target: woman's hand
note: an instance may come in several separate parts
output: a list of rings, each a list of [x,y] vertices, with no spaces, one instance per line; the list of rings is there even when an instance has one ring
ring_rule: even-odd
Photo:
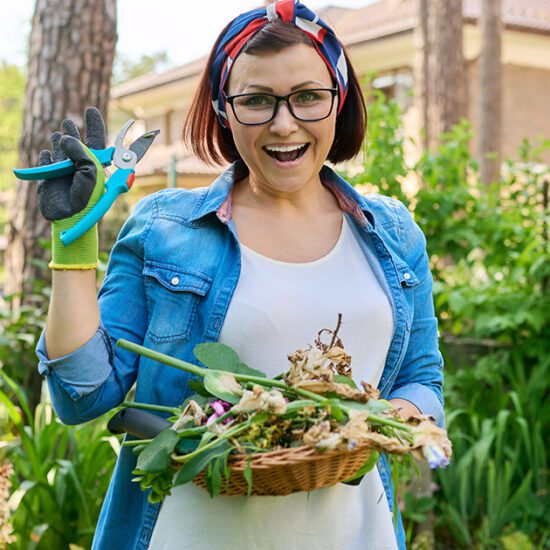
[[[393,398],[388,401],[396,408],[400,415],[403,419],[407,419],[412,416],[420,416],[421,414],[420,410],[413,404],[411,402],[404,399],[397,398]]]
[[[56,132],[51,136],[53,153],[47,150],[41,152],[39,162],[41,166],[69,159],[73,161],[76,167],[76,173],[55,179],[39,181],[37,189],[38,204],[43,216],[52,222],[52,261],[48,266],[53,269],[95,269],[98,262],[98,245],[97,226],[93,227],[73,243],[65,247],[60,238],[61,232],[74,226],[94,206],[104,193],[104,176],[103,167],[89,149],[104,149],[106,140],[105,133],[105,125],[100,111],[93,107],[88,107],[85,114],[86,126],[86,146],[81,142],[78,130],[72,120],[66,118],[62,124],[63,134]]]

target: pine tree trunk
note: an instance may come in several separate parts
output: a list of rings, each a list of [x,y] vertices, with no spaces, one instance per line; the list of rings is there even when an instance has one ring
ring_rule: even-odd
[[[109,98],[111,77],[116,41],[116,0],[36,0],[29,46],[29,62],[22,133],[19,149],[19,167],[37,166],[41,149],[51,149],[50,136],[52,132],[58,130],[64,117],[72,118],[82,132],[83,114],[87,105],[97,106],[106,119]],[[50,260],[50,250],[44,250],[39,244],[39,238],[49,242],[51,238],[51,224],[42,217],[37,205],[36,182],[18,181],[14,201],[10,208],[11,216],[7,226],[8,243],[6,253],[6,282],[4,290],[7,295],[16,294],[10,305],[16,314],[25,303],[25,297],[33,290],[33,279],[51,282],[51,275],[46,263]],[[36,397],[37,387],[31,389],[31,399]],[[39,386],[39,379],[32,384]]]
[[[478,155],[480,162],[480,172],[481,180],[485,183],[497,182],[500,177],[501,149],[501,84],[502,76],[501,53],[501,0],[482,0],[480,24],[482,39],[482,46],[480,58],[480,81],[479,108]]]
[[[462,28],[463,24],[462,7],[462,0],[431,0],[427,2],[420,2],[419,19],[424,36],[423,42],[426,49],[424,60],[425,66],[421,74],[425,79],[424,105],[423,110],[427,144],[431,147],[436,146],[441,132],[448,132],[467,112],[467,102],[466,75],[463,53]]]

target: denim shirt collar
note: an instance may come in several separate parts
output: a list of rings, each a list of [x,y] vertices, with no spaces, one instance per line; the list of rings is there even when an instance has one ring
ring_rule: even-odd
[[[226,224],[231,218],[232,195],[231,193],[234,183],[248,174],[248,169],[242,160],[237,160],[216,179],[209,187],[202,200],[198,202],[190,217],[190,221],[195,221],[211,213],[215,213],[219,220]],[[331,168],[324,164],[320,172],[321,183],[333,193],[341,209],[349,214],[362,226],[374,229],[375,223],[374,217],[366,202],[365,198]]]

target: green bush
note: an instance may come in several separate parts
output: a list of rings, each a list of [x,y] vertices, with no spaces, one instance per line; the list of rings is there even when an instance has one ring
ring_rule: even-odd
[[[415,548],[415,527],[434,513],[436,547],[446,548],[550,548],[550,531],[545,513],[550,507],[548,450],[550,446],[550,318],[548,223],[548,167],[541,162],[540,154],[550,146],[550,140],[536,145],[525,139],[515,159],[506,161],[501,180],[489,186],[480,183],[478,166],[470,154],[472,126],[464,120],[442,137],[438,150],[423,154],[415,166],[406,167],[402,141],[401,114],[396,103],[376,94],[369,110],[369,154],[364,157],[364,171],[350,179],[355,184],[369,183],[385,193],[404,200],[396,185],[412,175],[420,185],[410,204],[415,219],[426,235],[434,280],[434,300],[440,324],[441,346],[445,361],[445,389],[447,424],[455,455],[449,467],[433,476],[438,488],[432,498],[414,495],[400,488],[408,541]],[[387,170],[385,182],[375,165],[378,161]]]
[[[0,440],[0,462],[7,461],[13,463],[12,492],[10,499],[11,521],[16,539],[9,547],[15,550],[42,549],[69,550],[70,545],[86,548],[90,548],[100,509],[119,450],[119,440],[107,432],[105,418],[77,426],[66,426],[57,419],[50,403],[43,402],[32,412],[24,392],[6,373],[0,369],[0,424],[2,436]],[[11,395],[16,395],[16,404],[12,401]]]

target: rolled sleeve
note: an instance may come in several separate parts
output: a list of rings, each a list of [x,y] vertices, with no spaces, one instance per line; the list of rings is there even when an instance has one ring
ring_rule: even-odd
[[[100,325],[93,337],[79,348],[69,354],[53,359],[48,358],[45,342],[45,331],[42,332],[38,341],[35,352],[39,359],[38,369],[41,375],[54,377],[56,381],[65,391],[75,401],[91,393],[103,384],[111,374],[113,352],[111,342],[105,328]]]
[[[441,427],[445,426],[445,419],[443,407],[433,390],[419,383],[412,383],[401,387],[391,392],[387,399],[399,398],[410,402],[418,408],[421,414],[433,416],[437,425]]]

